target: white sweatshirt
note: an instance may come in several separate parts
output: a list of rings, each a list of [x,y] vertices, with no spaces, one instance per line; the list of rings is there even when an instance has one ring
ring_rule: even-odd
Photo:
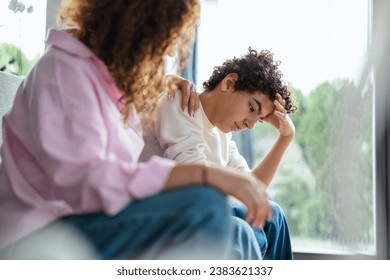
[[[179,163],[199,163],[212,162],[224,167],[228,167],[245,172],[250,172],[250,169],[245,159],[239,153],[236,144],[231,138],[231,133],[223,133],[217,127],[213,126],[207,117],[201,105],[194,117],[190,116],[187,110],[182,111],[181,106],[181,93],[177,92],[172,100],[169,100],[168,94],[164,93],[160,96],[160,101],[156,110],[153,121],[153,125],[144,125],[143,129],[144,133],[145,146],[139,161],[147,161],[152,155],[157,155],[172,159]]]

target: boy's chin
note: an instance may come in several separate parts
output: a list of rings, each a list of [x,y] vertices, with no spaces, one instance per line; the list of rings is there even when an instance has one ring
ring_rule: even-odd
[[[217,128],[224,133],[229,133],[234,131],[232,128],[220,127]]]

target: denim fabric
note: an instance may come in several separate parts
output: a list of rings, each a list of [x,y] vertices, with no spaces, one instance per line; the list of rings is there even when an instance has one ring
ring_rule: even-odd
[[[103,259],[124,259],[128,258],[137,259],[218,259],[229,258],[231,254],[232,238],[232,226],[227,203],[223,195],[214,189],[198,186],[163,193],[131,203],[117,215],[111,217],[101,213],[68,217],[63,220],[74,226],[92,242]]]
[[[263,256],[259,246],[258,240],[255,234],[255,232],[247,222],[235,216],[231,216],[233,224],[234,239],[233,248],[233,253],[230,259],[261,260]]]
[[[120,213],[112,218],[102,214],[94,214],[69,217],[64,220],[77,228],[92,241],[103,259],[123,259],[127,258],[148,259],[261,259],[261,254],[254,234],[250,227],[243,222],[232,217],[225,197],[213,188],[198,186],[163,193],[149,198],[134,202],[128,206]]]
[[[290,235],[287,221],[284,213],[280,206],[274,201],[270,201],[270,205],[273,211],[273,217],[271,221],[266,221],[266,222],[263,228],[252,228],[259,245],[261,252],[265,260],[290,260],[294,259],[292,248]],[[243,219],[246,213],[246,207],[243,205],[234,201],[229,201],[230,206],[233,211],[233,215],[242,219]]]
[[[167,192],[131,203],[115,216],[108,216],[102,212],[69,216],[49,225],[12,245],[0,254],[0,258],[7,259],[83,259],[87,258],[102,259],[261,259],[260,249],[253,231],[245,221],[232,216],[225,196],[213,188],[197,185]],[[83,252],[85,246],[89,250]]]

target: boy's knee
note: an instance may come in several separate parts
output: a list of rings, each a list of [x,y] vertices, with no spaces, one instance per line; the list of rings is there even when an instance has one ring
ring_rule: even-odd
[[[244,220],[237,217],[232,216],[231,218],[233,227],[234,240],[233,245],[233,259],[262,259],[262,256],[260,248],[253,230],[251,226]]]
[[[279,204],[273,201],[270,201],[270,206],[273,212],[273,217],[271,221],[268,222],[278,225],[283,224],[286,222],[286,217],[282,209]]]
[[[284,213],[282,209],[279,204],[275,202],[270,200],[270,202],[269,200],[270,206],[273,212],[273,215],[277,217],[284,216]]]

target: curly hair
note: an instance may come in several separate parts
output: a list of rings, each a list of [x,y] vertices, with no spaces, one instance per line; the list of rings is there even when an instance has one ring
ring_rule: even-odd
[[[276,99],[276,95],[278,92],[285,101],[286,101],[285,106],[287,113],[294,113],[297,109],[291,97],[291,93],[282,78],[283,75],[278,68],[280,61],[274,61],[272,53],[266,49],[259,52],[249,47],[248,53],[240,58],[227,59],[222,65],[214,67],[211,77],[203,83],[203,86],[206,91],[212,91],[229,73],[235,73],[238,75],[238,79],[233,86],[236,91],[246,91],[251,93],[260,92],[268,96],[272,101]]]
[[[152,103],[156,101],[160,92],[164,90],[164,79],[165,57],[171,45],[178,44],[179,48],[177,59],[180,71],[184,70],[189,54],[189,44],[194,41],[195,28],[199,20],[200,6],[199,0],[101,0],[97,1],[91,0],[67,0],[62,2],[58,17],[58,22],[74,30],[74,36],[91,49],[97,57],[105,63],[117,86],[123,95],[123,101],[126,105],[122,113],[125,121],[129,118],[133,105],[139,112],[146,103]]]

